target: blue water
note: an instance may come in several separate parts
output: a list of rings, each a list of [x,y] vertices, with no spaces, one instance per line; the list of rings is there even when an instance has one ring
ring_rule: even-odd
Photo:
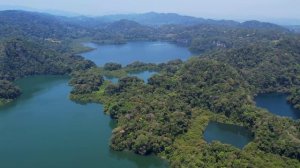
[[[117,84],[119,79],[115,77],[112,77],[104,76],[104,79],[109,81],[114,84]]]
[[[136,72],[127,74],[130,76],[135,76],[141,79],[146,83],[148,83],[148,79],[154,75],[155,74],[157,74],[157,72],[151,71],[144,71],[140,72]],[[114,84],[117,84],[119,79],[120,78],[112,77],[104,76],[104,79],[109,81]]]
[[[144,80],[145,83],[148,83],[148,79],[154,75],[158,73],[157,72],[151,71],[144,71],[140,72],[132,73],[128,74],[131,76],[135,76],[143,80]]]
[[[253,140],[253,136],[251,132],[247,129],[243,127],[235,125],[226,124],[217,122],[209,122],[209,123],[204,133],[204,139],[209,143],[213,141],[219,141],[226,144],[229,144],[241,149],[251,141]]]
[[[72,102],[68,98],[71,88],[68,84],[69,79],[65,77],[49,76],[38,76],[22,79],[17,82],[23,92],[22,96],[12,103],[4,106],[0,107],[0,167],[7,168],[97,168],[101,167],[110,168],[127,167],[132,168],[139,167],[143,168],[158,167],[166,167],[169,165],[165,161],[155,156],[149,156],[145,157],[128,152],[117,152],[109,149],[109,140],[115,124],[109,117],[104,114],[102,105],[96,104],[89,104],[83,105]],[[99,65],[103,65],[108,62],[116,62],[125,65],[137,61],[156,63],[166,62],[178,58],[185,60],[192,54],[185,48],[180,47],[173,44],[161,42],[134,42],[123,45],[103,45],[101,46],[89,43],[87,45],[96,49],[90,52],[81,54]],[[128,74],[137,76],[145,81],[156,72],[145,71],[135,74]],[[115,83],[119,79],[105,77]]]
[[[299,119],[300,117],[300,110],[295,109],[292,105],[287,102],[287,97],[288,95],[280,93],[268,93],[264,94],[260,94],[254,98],[257,106],[263,108],[267,109],[267,110],[276,115],[282,116],[285,117],[289,117],[293,119]]]
[[[68,98],[71,88],[68,84],[68,78],[59,76],[39,76],[27,78],[17,81],[23,92],[22,96],[12,103],[4,106],[0,107],[0,168],[103,168],[145,168],[160,168],[167,167],[167,163],[156,156],[142,156],[129,152],[118,152],[110,150],[109,145],[112,130],[116,125],[103,111],[103,106],[99,104],[89,104],[83,105],[72,102]]]
[[[148,63],[161,63],[176,59],[187,60],[192,54],[187,48],[178,46],[177,45],[165,42],[128,42],[130,43],[119,45],[99,45],[92,43],[85,43],[84,45],[95,49],[95,50],[82,54],[85,58],[95,62],[98,66],[102,66],[106,63],[110,62],[119,63],[123,65],[127,65],[136,61]]]

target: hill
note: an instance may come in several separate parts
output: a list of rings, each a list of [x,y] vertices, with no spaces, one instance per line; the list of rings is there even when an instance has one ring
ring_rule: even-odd
[[[220,20],[218,21],[210,19],[205,19],[188,16],[185,16],[173,13],[161,13],[149,12],[151,13],[137,14],[132,14],[114,15],[110,15],[99,17],[97,18],[108,22],[112,22],[124,19],[131,20],[137,22],[141,24],[155,26],[165,25],[172,24],[188,25],[205,24],[229,25],[235,25],[239,23],[234,21],[228,20]]]
[[[94,66],[94,63],[85,60],[81,57],[67,53],[59,52],[58,47],[54,45],[50,42],[44,41],[39,41],[27,39],[19,38],[14,38],[16,39],[11,39],[0,42],[0,84],[0,104],[10,101],[14,99],[20,95],[20,90],[16,88],[12,82],[14,80],[23,77],[28,76],[45,74],[54,75],[60,75],[69,74],[74,71],[80,70],[84,70]]]
[[[81,28],[76,25],[69,22],[66,22],[62,20],[63,17],[56,16],[48,14],[34,12],[18,11],[11,10],[9,11],[0,11],[0,39],[11,37],[19,36],[23,36],[27,38],[40,38],[45,39],[50,38],[63,40],[62,39],[73,37],[79,37],[85,33]]]

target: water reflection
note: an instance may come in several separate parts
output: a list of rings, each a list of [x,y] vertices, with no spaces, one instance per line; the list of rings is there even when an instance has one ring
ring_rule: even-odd
[[[211,121],[206,128],[204,134],[204,138],[207,142],[211,142],[216,140],[226,144],[230,144],[241,149],[251,141],[253,140],[253,134],[249,130],[245,128],[240,126],[227,124],[216,122]]]
[[[287,98],[288,96],[287,94],[279,93],[268,93],[264,94],[260,94],[254,98],[257,106],[263,108],[267,109],[267,110],[276,115],[287,117],[289,117],[293,119],[299,119],[300,117],[300,110],[295,109],[292,105],[287,102]]]

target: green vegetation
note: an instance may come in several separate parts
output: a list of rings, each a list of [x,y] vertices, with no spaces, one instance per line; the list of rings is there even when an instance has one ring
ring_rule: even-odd
[[[96,102],[105,104],[105,112],[117,121],[117,127],[113,131],[110,145],[113,150],[129,150],[142,155],[154,153],[168,159],[172,167],[287,167],[300,167],[300,121],[276,116],[257,108],[253,102],[253,98],[257,93],[268,92],[282,92],[291,93],[289,100],[295,107],[299,108],[300,66],[300,36],[276,25],[253,21],[242,23],[224,21],[190,26],[176,25],[165,25],[158,27],[145,26],[129,20],[124,20],[99,26],[66,18],[57,17],[41,14],[12,11],[0,12],[0,105],[8,102],[20,95],[20,91],[12,82],[16,79],[27,76],[42,74],[72,74],[70,84],[74,87],[69,98],[77,101],[86,102]],[[119,64],[109,63],[102,67],[97,67],[92,63],[73,53],[89,50],[85,47],[77,47],[84,38],[99,43],[123,43],[134,40],[160,40],[173,42],[188,47],[193,51],[203,53],[201,57],[196,57],[184,62],[177,60],[157,65],[138,62],[123,67]],[[216,142],[209,144],[203,140],[203,131],[209,121],[216,121],[244,126],[251,130],[255,136],[253,141],[242,150]],[[148,84],[136,77],[128,77],[128,72],[151,70],[160,72],[150,78]],[[103,76],[116,77],[120,78],[119,82],[115,84],[105,81]]]
[[[42,44],[29,40],[19,39],[14,39],[4,42],[0,46],[0,58],[2,65],[0,68],[0,78],[17,78],[26,76],[30,75],[45,74],[66,74],[76,70],[86,69],[95,65],[92,62],[84,60],[81,57],[72,55],[66,55],[63,53],[57,51],[55,46],[50,45],[46,43]]]
[[[35,41],[33,40],[26,40],[22,38],[14,38],[0,42],[0,60],[1,64],[0,69],[0,80],[7,81],[5,85],[1,85],[1,90],[0,99],[3,99],[2,104],[16,98],[20,95],[19,89],[15,89],[12,92],[13,84],[9,83],[16,79],[27,76],[38,75],[43,74],[60,75],[69,74],[75,71],[84,70],[96,66],[90,61],[84,60],[82,57],[74,55],[66,51],[60,51],[61,46],[57,46],[51,43]],[[10,85],[10,90],[6,90],[8,82]],[[9,97],[7,95],[13,95]]]
[[[95,73],[92,71],[89,71],[85,72],[77,72],[73,74],[73,78],[70,80],[70,84],[73,86],[73,90],[70,92],[73,94],[83,94],[92,93],[93,91],[97,91],[100,85],[101,86],[103,84],[104,80],[103,76],[97,73]]]
[[[225,50],[217,51],[207,55],[209,57],[228,64],[236,68],[242,75],[248,83],[254,86],[255,92],[288,92],[291,88],[300,84],[300,78],[299,74],[300,70],[300,52],[296,49],[299,48],[299,39],[296,40],[291,38],[292,39],[285,39],[279,40],[275,42],[271,42],[266,44],[262,43],[252,44],[242,47]]]
[[[6,80],[0,80],[0,105],[4,104],[18,97],[21,93],[20,89],[12,84],[12,83]]]
[[[188,132],[184,134],[179,136],[174,142],[172,146],[165,151],[162,155],[170,160],[171,160],[171,167],[238,167],[286,167],[287,164],[290,167],[298,167],[300,162],[275,155],[270,153],[266,153],[258,149],[257,148],[255,143],[253,142],[247,145],[243,150],[239,150],[229,145],[226,145],[216,141],[208,145],[203,139],[203,133],[207,124],[208,124],[209,120],[213,120],[215,118],[221,118],[221,116],[217,116],[214,114],[206,110],[202,110],[197,109],[193,113],[196,117],[192,120],[192,124]]]
[[[150,78],[148,84],[135,77],[122,77],[117,84],[106,83],[98,88],[98,91],[88,94],[72,94],[71,97],[97,102],[104,103],[106,113],[117,120],[118,126],[114,129],[110,147],[115,150],[130,150],[143,155],[154,153],[158,154],[168,159],[173,167],[186,167],[217,166],[258,167],[270,166],[281,167],[288,163],[292,168],[300,165],[299,160],[300,149],[296,147],[300,145],[299,122],[284,118],[274,116],[268,112],[260,110],[253,105],[251,87],[244,79],[236,69],[223,63],[206,58],[193,58],[185,63],[179,62],[171,62],[161,65],[156,65],[161,69],[160,73]],[[207,144],[203,139],[203,132],[209,120],[240,125],[247,127],[254,133],[255,139],[242,150],[219,143]]]
[[[293,104],[295,108],[300,110],[300,88],[295,88],[291,89],[291,94],[288,98],[288,101],[292,104]]]
[[[122,68],[122,65],[121,64],[113,63],[106,63],[104,66],[104,70],[113,71],[114,70],[118,70]]]
[[[143,155],[154,153],[168,159],[172,167],[284,167],[288,165],[292,167],[299,167],[300,151],[300,126],[298,121],[275,116],[268,112],[257,108],[252,100],[255,94],[265,92],[289,92],[297,94],[292,88],[299,86],[299,37],[290,33],[285,29],[275,25],[253,21],[238,25],[229,25],[221,27],[216,25],[200,25],[187,27],[171,25],[162,26],[158,29],[149,31],[149,35],[157,31],[155,38],[173,42],[187,46],[193,51],[204,53],[200,58],[193,58],[186,62],[177,60],[157,65],[151,64],[145,64],[137,62],[122,68],[99,68],[91,70],[101,75],[121,78],[117,84],[106,82],[95,91],[87,94],[71,94],[71,99],[104,103],[106,113],[118,121],[117,128],[114,129],[110,147],[115,150],[129,150]],[[255,136],[254,140],[242,150],[216,142],[209,144],[203,140],[203,131],[209,121],[216,121],[244,126],[251,130]],[[135,77],[126,77],[127,72],[140,71],[149,69],[154,70],[160,73],[150,78],[147,84]],[[131,37],[121,35],[123,39],[131,41]],[[132,23],[126,23],[125,27],[136,26]],[[124,20],[118,24],[125,24]]]

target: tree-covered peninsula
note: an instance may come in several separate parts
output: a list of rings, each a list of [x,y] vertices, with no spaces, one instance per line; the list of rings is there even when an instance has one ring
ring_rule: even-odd
[[[104,103],[106,113],[117,120],[118,127],[114,129],[110,145],[113,150],[129,150],[144,155],[154,153],[168,159],[173,167],[204,167],[209,166],[232,167],[284,167],[287,163],[292,167],[299,167],[299,131],[300,127],[299,122],[286,118],[278,117],[256,107],[252,100],[254,92],[252,90],[253,86],[247,82],[235,68],[222,62],[200,57],[201,58],[193,58],[186,62],[170,62],[166,64],[156,65],[160,73],[148,79],[148,85],[136,77],[121,77],[116,85],[106,81],[98,84],[98,90],[82,94],[76,92],[76,86],[70,98],[76,100]],[[250,129],[254,135],[254,140],[241,150],[231,146],[219,143],[209,144],[203,140],[203,132],[209,121],[216,121],[244,126]],[[86,78],[83,83],[88,89],[90,84],[88,74],[100,74],[104,72],[100,69],[93,69],[82,75]],[[124,67],[124,71],[128,71],[130,66]],[[145,64],[144,70],[149,66]],[[76,80],[76,76],[71,81]]]
[[[17,98],[23,92],[13,83],[17,79],[29,76],[46,74],[57,75],[71,75],[70,84],[73,88],[70,94],[70,99],[86,103],[93,102],[104,104],[105,112],[117,122],[117,127],[113,130],[110,145],[111,149],[120,151],[129,150],[141,155],[155,154],[168,160],[171,167],[300,167],[300,124],[299,120],[276,116],[263,109],[257,108],[253,100],[256,94],[270,92],[281,92],[289,94],[288,101],[299,108],[300,68],[300,35],[280,26],[256,21],[250,21],[242,23],[231,21],[217,21],[188,18],[180,23],[152,25],[145,21],[138,18],[134,20],[123,19],[111,22],[101,18],[70,18],[37,13],[18,11],[0,11],[0,106]],[[92,62],[81,57],[78,52],[89,50],[80,43],[89,41],[101,44],[118,44],[136,40],[157,41],[166,41],[187,47],[197,55],[187,61],[175,60],[159,64],[135,62],[125,66],[114,63],[108,63],[103,67],[98,67]],[[207,143],[203,138],[204,130],[210,121],[215,121],[242,126],[250,130],[253,135],[253,140],[242,149],[218,142]],[[137,77],[129,76],[128,73],[152,69],[158,73],[150,78],[147,83]],[[115,84],[104,79],[107,77],[116,77],[120,80]]]

